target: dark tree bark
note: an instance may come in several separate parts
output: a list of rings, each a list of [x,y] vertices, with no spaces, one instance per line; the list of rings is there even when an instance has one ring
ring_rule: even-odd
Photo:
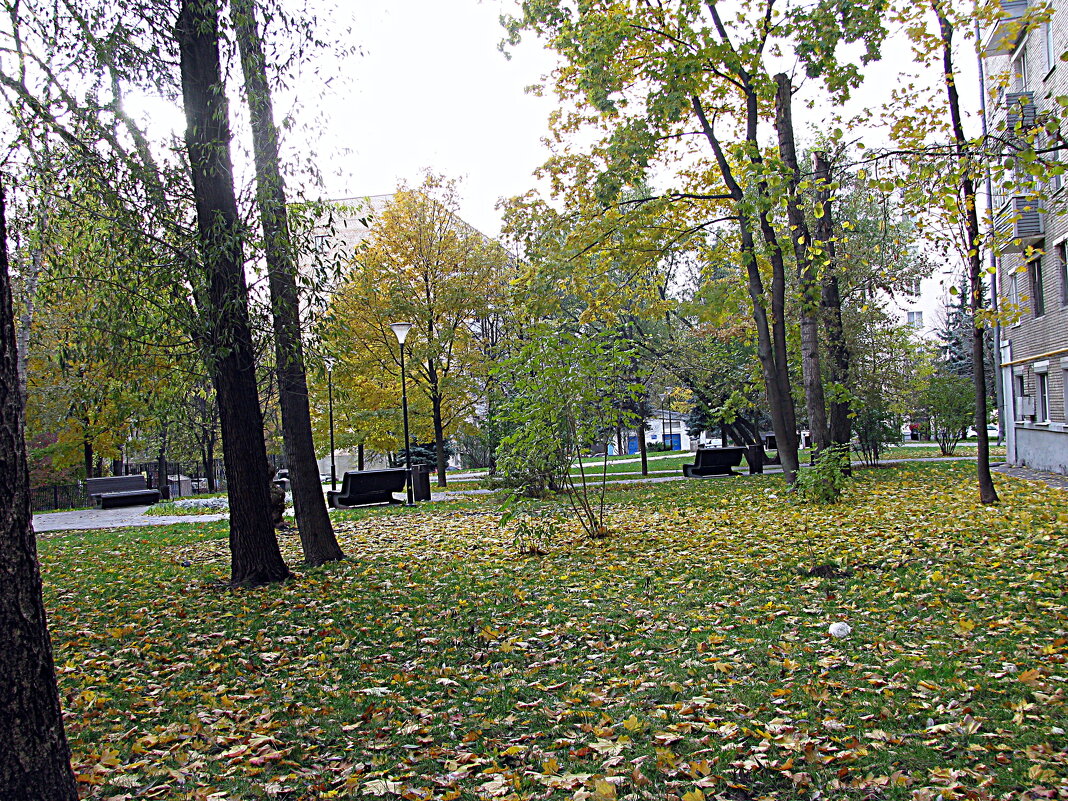
[[[809,426],[815,453],[823,450],[829,444],[829,433],[820,359],[819,334],[820,308],[820,285],[810,246],[812,241],[807,220],[798,195],[801,176],[796,150],[792,113],[792,85],[788,75],[780,73],[774,77],[777,85],[775,126],[778,134],[779,153],[788,171],[787,190],[787,214],[796,262],[800,297],[800,329],[802,372]]]
[[[757,259],[752,213],[742,208],[746,201],[746,193],[734,176],[730,162],[712,128],[699,98],[695,96],[690,99],[705,137],[711,146],[721,174],[735,204],[739,229],[739,255],[746,270],[748,291],[757,332],[757,354],[762,368],[770,414],[785,478],[790,485],[795,481],[798,467],[796,419],[790,385],[785,329],[785,276],[782,255],[766,213],[761,212],[756,215],[769,248],[773,271],[771,294],[771,314],[769,319],[764,284]],[[755,92],[747,90],[747,141],[752,150],[751,159],[759,166],[759,144],[757,140],[758,103]],[[760,194],[766,196],[767,184],[761,184]]]
[[[18,357],[6,242],[7,237],[3,192],[0,186],[0,799],[23,801],[78,801],[63,724],[51,643],[48,633],[30,504],[29,479],[23,431],[23,402],[19,384]]]
[[[942,39],[943,67],[955,147],[955,157],[961,177],[960,187],[965,209],[965,231],[969,277],[969,307],[971,311],[972,357],[976,407],[974,427],[977,433],[977,467],[980,502],[984,504],[997,503],[999,499],[990,473],[989,442],[987,427],[986,360],[984,356],[985,341],[980,312],[983,297],[980,231],[977,214],[975,185],[970,173],[966,151],[967,141],[963,129],[952,54],[953,27],[941,5],[936,0],[931,5],[938,19]]]
[[[257,202],[263,230],[272,309],[277,375],[284,444],[292,489],[296,520],[306,563],[316,565],[343,559],[344,555],[334,535],[320,481],[312,434],[300,325],[297,274],[288,222],[284,184],[281,176],[277,134],[262,44],[255,15],[255,0],[231,0],[231,17],[240,51],[253,138],[257,185]]]
[[[829,359],[828,378],[834,390],[829,406],[829,436],[831,444],[848,448],[851,436],[850,405],[844,391],[848,387],[850,364],[850,354],[844,333],[833,229],[832,203],[830,187],[831,179],[830,166],[825,153],[817,152],[814,156],[814,177],[817,187],[817,197],[823,213],[817,218],[815,237],[819,243],[826,261],[822,276],[821,305],[826,344]]]
[[[641,474],[644,476],[648,475],[648,457],[647,444],[645,436],[646,431],[644,420],[639,423],[638,429],[636,429],[638,445],[641,463]]]
[[[290,574],[280,552],[271,519],[262,416],[257,393],[254,353],[248,314],[248,293],[244,275],[242,249],[229,146],[230,136],[225,90],[221,75],[218,44],[218,11],[215,0],[183,0],[175,31],[180,53],[182,85],[187,122],[186,141],[188,147],[197,213],[198,235],[207,288],[196,296],[203,324],[201,347],[208,361],[219,404],[224,463],[227,471],[230,517],[231,583],[254,585],[284,580]]]

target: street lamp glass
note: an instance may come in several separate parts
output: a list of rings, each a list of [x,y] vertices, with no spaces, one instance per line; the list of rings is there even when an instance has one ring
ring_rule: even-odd
[[[390,326],[398,340],[399,344],[403,345],[410,330],[413,326],[413,324],[406,322],[397,322],[390,325]]]
[[[332,371],[336,362],[335,358],[331,356],[326,356],[323,360],[327,370]]]

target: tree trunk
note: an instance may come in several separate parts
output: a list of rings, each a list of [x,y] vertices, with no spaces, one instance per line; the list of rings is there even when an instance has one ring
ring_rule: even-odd
[[[85,427],[83,435],[83,462],[86,478],[90,478],[94,477],[93,467],[94,461],[93,445],[87,434],[89,427],[89,421],[83,419],[83,423]]]
[[[357,448],[357,468],[361,471],[365,469],[365,448],[363,443],[360,443]]]
[[[170,499],[168,474],[166,457],[167,445],[166,428],[161,435],[160,446],[157,457],[157,463],[156,467],[157,477],[157,487],[160,493],[160,498],[166,500]]]
[[[974,427],[977,433],[977,468],[980,503],[993,504],[999,501],[990,471],[989,440],[986,426],[987,406],[984,348],[984,330],[981,326],[981,300],[983,295],[980,232],[977,213],[975,184],[969,172],[970,166],[965,151],[967,142],[963,129],[952,54],[953,28],[937,0],[931,5],[937,16],[942,36],[942,45],[944,77],[956,149],[955,156],[961,176],[961,185],[965,206],[965,233],[969,274],[969,307],[971,311],[972,357],[976,407]]]
[[[3,194],[0,186],[0,466],[0,559],[0,679],[0,798],[27,801],[77,801],[78,797],[63,724],[52,649],[48,633],[30,504],[29,483],[23,428],[23,396],[19,386],[18,357],[7,251],[7,235]]]
[[[284,580],[291,574],[280,553],[272,522],[262,415],[257,394],[254,353],[248,314],[248,294],[244,274],[238,213],[232,181],[233,173],[229,147],[230,137],[225,90],[221,76],[218,45],[218,11],[214,0],[183,0],[175,31],[180,53],[182,85],[187,122],[186,141],[188,147],[197,212],[198,235],[207,286],[197,297],[203,322],[201,349],[207,358],[218,399],[230,513],[231,583],[253,585]]]
[[[788,75],[781,73],[774,76],[777,85],[775,126],[778,134],[780,156],[788,170],[787,217],[796,261],[800,298],[800,327],[802,372],[809,426],[815,454],[828,446],[829,435],[820,359],[819,336],[820,285],[810,249],[811,239],[807,221],[798,196],[801,175],[797,157],[792,116],[792,85]]]
[[[816,152],[814,156],[814,176],[817,187],[818,201],[823,213],[817,218],[815,235],[826,261],[823,271],[821,297],[822,313],[829,363],[828,378],[833,391],[829,408],[829,439],[831,444],[848,448],[851,437],[850,408],[847,391],[849,379],[850,354],[844,333],[833,229],[830,165],[824,152]]]
[[[645,435],[645,424],[643,420],[636,429],[637,439],[641,463],[641,473],[644,477],[648,475],[648,462],[647,445]]]
[[[690,99],[706,139],[712,148],[722,177],[734,201],[738,220],[740,241],[739,252],[746,274],[754,321],[757,329],[757,351],[764,379],[770,415],[785,479],[789,485],[795,481],[798,467],[796,421],[790,384],[785,329],[785,277],[782,253],[765,212],[756,215],[769,248],[773,271],[771,294],[771,315],[769,319],[763,281],[760,271],[752,225],[753,212],[742,208],[748,202],[745,191],[735,178],[731,165],[705,114],[700,98],[695,96]],[[758,103],[755,92],[746,93],[747,125],[746,134],[751,160],[758,169],[762,169],[757,138]],[[767,185],[761,183],[760,194],[767,197]]]
[[[255,16],[255,0],[232,0],[231,17],[240,50],[252,131],[256,169],[258,207],[263,230],[272,309],[277,373],[284,445],[292,489],[296,521],[306,562],[314,566],[343,559],[344,555],[333,532],[319,476],[311,427],[307,384],[300,331],[299,296],[278,151],[278,141],[262,45]]]
[[[444,446],[445,446],[441,406],[442,406],[442,399],[439,393],[434,391],[431,396],[436,455],[437,485],[445,488],[447,479],[446,475],[447,465]]]

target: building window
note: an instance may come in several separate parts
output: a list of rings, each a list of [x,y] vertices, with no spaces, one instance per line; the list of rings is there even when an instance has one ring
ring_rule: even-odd
[[[328,236],[326,235],[317,234],[313,236],[313,245],[315,252],[322,253],[327,250],[328,240]]]
[[[1050,20],[1042,23],[1041,27],[1043,39],[1045,62],[1045,69],[1047,73],[1055,67],[1056,63],[1053,35],[1053,30]]]
[[[1068,366],[1065,359],[1061,363],[1064,368],[1061,372],[1062,378],[1062,391],[1063,397],[1062,418],[1064,422],[1068,423]]]
[[[1027,48],[1026,37],[1019,47],[1017,55],[1013,60],[1013,69],[1016,91],[1020,92],[1027,91],[1029,87],[1028,65],[1026,56]]]
[[[1036,375],[1036,422],[1043,423],[1050,423],[1050,413],[1048,385],[1048,373],[1039,371]]]
[[[1016,269],[1012,268],[1009,273],[1008,280],[1009,286],[1008,290],[1009,300],[1012,305],[1018,307],[1020,302],[1019,291],[1019,284]]]
[[[1031,261],[1028,265],[1028,271],[1030,282],[1030,290],[1034,314],[1035,318],[1045,314],[1045,305],[1043,289],[1043,278],[1042,259],[1039,257]]]
[[[923,323],[923,311],[907,311],[907,324],[917,327],[922,327]]]
[[[1063,176],[1059,173],[1055,173],[1051,175],[1047,185],[1049,194],[1054,194],[1061,190],[1063,183]],[[1047,164],[1047,168],[1051,170],[1056,168],[1060,158],[1060,150],[1053,150],[1046,155]]]
[[[918,296],[921,294],[921,279],[917,278],[913,279],[905,279],[904,286],[904,292],[909,295]]]
[[[1061,242],[1055,247],[1056,264],[1061,290],[1061,305],[1068,305],[1068,242]]]

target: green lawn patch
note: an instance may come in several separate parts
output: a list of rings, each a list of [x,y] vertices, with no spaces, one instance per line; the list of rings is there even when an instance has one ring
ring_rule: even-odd
[[[1068,792],[1065,554],[1068,549],[1068,493],[997,476],[1000,506],[978,506],[972,465],[944,463],[860,472],[839,506],[804,506],[788,500],[780,477],[763,476],[611,487],[608,539],[591,544],[564,518],[542,557],[520,557],[492,499],[348,511],[334,519],[348,562],[317,569],[300,568],[297,537],[282,536],[283,551],[298,575],[282,587],[229,591],[226,522],[54,536],[40,542],[48,608],[68,729],[84,798],[290,798],[373,797],[419,799],[741,799],[810,797],[867,799],[1052,798]],[[827,633],[833,622],[849,623],[851,634],[838,640]]]

